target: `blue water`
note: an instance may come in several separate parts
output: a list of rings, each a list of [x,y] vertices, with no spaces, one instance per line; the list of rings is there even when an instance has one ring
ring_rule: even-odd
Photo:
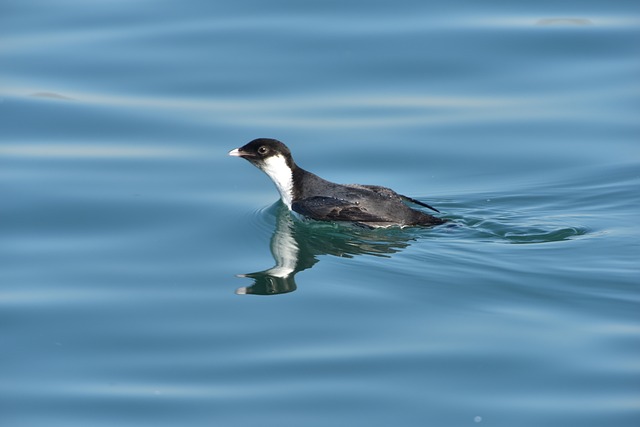
[[[132,426],[640,426],[640,38],[640,5],[631,1],[428,2],[412,0],[390,2],[198,1],[3,1],[0,22],[0,426]],[[289,145],[299,165],[335,182],[385,185],[437,207],[450,222],[439,228],[373,230],[297,221],[287,214],[270,180],[248,162],[225,154],[255,137],[276,137]]]

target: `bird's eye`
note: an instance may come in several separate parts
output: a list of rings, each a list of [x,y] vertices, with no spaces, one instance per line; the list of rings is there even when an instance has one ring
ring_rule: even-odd
[[[262,146],[258,148],[258,153],[263,155],[267,153],[268,149],[266,146]]]

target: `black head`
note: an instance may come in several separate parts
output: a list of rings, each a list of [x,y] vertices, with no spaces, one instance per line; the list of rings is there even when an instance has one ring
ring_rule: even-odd
[[[229,152],[229,155],[243,158],[260,168],[264,165],[266,160],[277,155],[283,157],[290,168],[293,168],[293,161],[290,150],[281,142],[275,139],[265,138],[258,138],[260,139],[255,139],[243,146]]]

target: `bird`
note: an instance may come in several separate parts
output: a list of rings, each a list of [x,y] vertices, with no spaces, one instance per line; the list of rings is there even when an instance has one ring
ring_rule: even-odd
[[[420,205],[439,213],[437,209],[423,202],[397,193],[389,188],[375,185],[339,184],[328,181],[300,167],[295,163],[290,150],[285,144],[276,139],[268,138],[257,138],[241,147],[229,151],[228,155],[245,159],[268,175],[274,183],[283,202],[289,210],[302,217],[318,221],[345,222],[368,228],[378,228],[418,226],[433,226],[445,223],[446,219],[436,217],[419,210],[411,208],[408,204]]]

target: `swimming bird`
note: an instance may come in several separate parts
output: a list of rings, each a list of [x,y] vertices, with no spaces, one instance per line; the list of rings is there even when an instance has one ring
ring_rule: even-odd
[[[442,224],[445,220],[411,208],[407,203],[419,205],[440,212],[426,203],[397,193],[389,188],[372,185],[348,184],[344,185],[331,182],[301,168],[295,163],[288,147],[276,139],[258,138],[239,148],[230,151],[228,155],[244,158],[269,176],[279,191],[282,202],[292,211],[304,217],[320,221],[349,222],[372,228],[395,226],[430,226]]]

